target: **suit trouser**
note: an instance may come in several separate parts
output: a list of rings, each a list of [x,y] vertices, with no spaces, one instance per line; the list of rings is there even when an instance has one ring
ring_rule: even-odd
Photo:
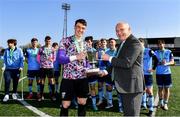
[[[142,96],[142,92],[138,93],[129,93],[123,94],[125,93],[120,93],[122,97],[122,102],[123,106],[124,116],[138,116],[140,115],[141,101]]]

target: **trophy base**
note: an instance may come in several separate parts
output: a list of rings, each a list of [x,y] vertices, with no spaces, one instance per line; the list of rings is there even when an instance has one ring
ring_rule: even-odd
[[[88,69],[86,72],[87,76],[98,75],[100,70],[99,68],[95,68],[93,69]]]

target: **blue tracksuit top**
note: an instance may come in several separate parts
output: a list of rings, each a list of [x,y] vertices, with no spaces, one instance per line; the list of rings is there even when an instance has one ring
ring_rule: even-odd
[[[10,52],[10,48],[7,48],[4,53],[4,62],[6,69],[16,69],[23,68],[24,64],[23,63],[24,56],[23,55],[22,49],[20,48],[15,47],[14,51],[13,52],[11,57]]]

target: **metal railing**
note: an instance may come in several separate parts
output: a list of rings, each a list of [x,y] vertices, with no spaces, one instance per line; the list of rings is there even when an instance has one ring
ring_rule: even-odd
[[[23,77],[23,71],[21,74],[21,78],[19,80],[19,84],[21,81],[21,99],[18,100],[24,100],[24,89],[23,91],[24,85],[24,79],[26,79],[28,77],[26,76]]]
[[[21,81],[21,98],[17,99],[20,100],[24,100],[24,88],[23,90],[24,86],[24,80],[28,77],[26,76],[22,76],[24,75],[23,72],[25,71],[21,71],[21,77],[18,82],[20,83]],[[3,74],[4,74],[4,70],[2,68],[2,72],[0,82],[0,90],[2,90],[2,85],[4,77]]]
[[[2,70],[0,82],[0,91],[2,88],[2,84],[3,80],[4,76],[3,78],[4,70],[3,68]]]

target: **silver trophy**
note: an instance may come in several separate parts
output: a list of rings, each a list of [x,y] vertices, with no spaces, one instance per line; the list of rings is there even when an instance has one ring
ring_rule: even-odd
[[[89,64],[90,62],[90,68],[85,72],[89,75],[98,75],[98,74],[100,70],[100,69],[96,67],[97,62],[96,57],[96,51],[87,51],[87,57]]]

